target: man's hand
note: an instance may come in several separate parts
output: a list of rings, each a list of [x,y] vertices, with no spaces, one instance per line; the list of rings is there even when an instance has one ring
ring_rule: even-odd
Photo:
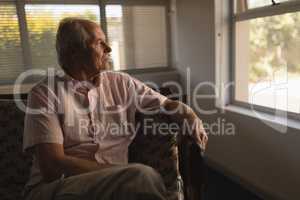
[[[193,112],[195,111],[191,111],[190,115],[189,113],[190,119],[188,119],[189,123],[188,123],[191,127],[192,133],[191,135],[195,140],[201,147],[204,151],[206,148],[206,146],[208,141],[208,137],[205,130],[203,126],[203,124],[199,117]]]
[[[208,139],[207,135],[203,127],[202,121],[199,118],[196,114],[190,107],[185,104],[181,102],[168,99],[164,102],[163,108],[169,113],[173,121],[180,125],[184,125],[186,120],[189,129],[185,129],[188,130],[192,130],[192,133],[189,133],[188,132],[198,145],[199,144],[202,149],[205,150]]]
[[[85,173],[102,169],[113,166],[111,165],[101,165],[96,162],[96,160],[87,160],[65,155],[63,145],[57,144],[52,144],[49,143],[45,144],[40,144],[34,147],[35,149],[35,154],[39,164],[41,171],[43,177],[46,182],[50,182],[59,178],[64,174],[66,176],[70,176]]]

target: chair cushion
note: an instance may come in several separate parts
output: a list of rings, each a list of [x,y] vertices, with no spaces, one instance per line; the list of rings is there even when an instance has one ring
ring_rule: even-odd
[[[31,162],[31,158],[26,156],[22,152],[22,141],[24,117],[24,113],[17,108],[15,102],[11,100],[1,100],[0,103],[0,155],[1,153],[0,162],[0,169],[1,173],[0,180],[0,194],[1,200],[19,200],[24,185],[28,179],[30,170]]]
[[[170,196],[169,195],[169,199],[178,199],[179,197],[178,178],[180,177],[179,173],[178,164],[178,151],[176,139],[176,134],[172,133],[168,128],[163,128],[164,125],[168,126],[170,123],[170,119],[166,114],[161,113],[154,115],[146,115],[139,113],[136,116],[136,127],[138,127],[137,132],[135,138],[131,144],[129,148],[129,162],[141,163],[152,167],[158,171],[161,175],[163,179]],[[157,126],[155,129],[154,126]],[[158,129],[161,128],[161,131]],[[158,126],[162,125],[161,127]]]

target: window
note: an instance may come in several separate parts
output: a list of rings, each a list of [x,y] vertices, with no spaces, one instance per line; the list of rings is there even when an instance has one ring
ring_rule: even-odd
[[[234,18],[234,46],[235,84],[234,97],[236,102],[250,105],[249,104],[264,108],[281,110],[296,113],[300,113],[300,94],[298,88],[300,84],[300,10],[299,1],[293,1],[283,0],[279,1],[237,0]]]
[[[291,0],[277,0],[273,2],[269,0],[248,0],[247,3],[248,1],[248,5],[249,9],[261,7],[273,5],[273,4],[285,2],[289,1]]]
[[[168,60],[167,51],[166,8],[162,6],[132,6],[108,5],[106,8],[106,14],[108,33],[108,38],[113,51],[112,54],[115,69],[120,70],[120,69],[154,67],[163,66],[167,66]]]
[[[275,1],[269,0],[236,0],[236,5],[235,10],[236,8],[237,12],[241,12],[252,9],[257,8],[269,6],[279,4],[285,2],[292,1],[290,0],[273,0]]]
[[[92,20],[101,25],[107,36],[107,39],[112,48],[112,70],[123,70],[140,68],[163,67],[167,67],[169,63],[169,54],[168,49],[169,39],[167,31],[168,29],[168,22],[167,15],[168,1],[163,2],[156,0],[142,1],[134,0],[126,2],[120,1],[112,1],[108,4],[95,0],[72,0],[68,1],[58,0],[53,1],[29,0],[21,0],[19,1],[7,0],[7,3],[0,3],[0,94],[12,93],[13,84],[17,77],[23,72],[29,69],[38,69],[59,68],[55,47],[55,38],[58,25],[61,19],[72,16],[84,18]],[[30,86],[38,80],[36,78],[25,82]]]
[[[60,20],[66,17],[79,17],[91,20],[100,23],[100,16],[99,7],[96,5],[48,5],[28,4],[25,5],[26,20],[28,29],[30,49],[32,61],[32,68],[43,68],[58,67],[57,58],[56,60],[55,41],[56,31]]]
[[[11,84],[14,79],[23,71],[24,67],[22,57],[22,50],[21,43],[17,13],[15,5],[10,3],[0,3],[0,67],[1,71],[0,76],[0,84]]]

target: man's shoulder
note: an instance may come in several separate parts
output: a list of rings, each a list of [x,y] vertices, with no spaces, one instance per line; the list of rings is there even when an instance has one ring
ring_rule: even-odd
[[[104,78],[109,79],[111,81],[129,81],[131,78],[132,77],[128,74],[124,72],[114,71],[112,71],[108,70],[110,71],[105,71],[100,74],[102,74]]]
[[[48,79],[49,78],[45,77],[43,78],[34,85],[29,92],[29,94],[45,90],[47,89],[47,85]]]
[[[55,88],[57,84],[60,80],[58,76],[56,75],[54,76],[46,76],[44,77],[40,80],[33,86],[29,92],[29,94],[36,93],[45,93],[49,91],[49,90],[53,90],[53,88]]]

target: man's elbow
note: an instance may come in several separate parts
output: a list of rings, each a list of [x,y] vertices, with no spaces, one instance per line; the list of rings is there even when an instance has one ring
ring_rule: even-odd
[[[59,163],[61,162],[54,161],[50,161],[42,164],[40,162],[40,168],[43,179],[46,182],[51,182],[58,179],[62,176],[63,172],[62,168]]]
[[[164,110],[169,112],[176,111],[179,107],[181,104],[182,103],[176,100],[166,99],[164,102],[163,106]]]
[[[39,145],[36,149],[36,154],[39,165],[44,181],[49,182],[59,179],[64,172],[63,168],[64,158],[65,157],[64,153],[60,150],[54,145],[46,144],[42,144],[44,145]]]

